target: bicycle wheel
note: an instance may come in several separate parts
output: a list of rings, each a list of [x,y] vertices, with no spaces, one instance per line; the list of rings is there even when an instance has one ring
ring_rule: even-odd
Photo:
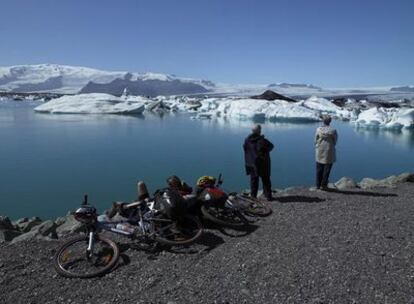
[[[162,244],[169,245],[186,245],[192,243],[196,240],[202,235],[203,231],[202,225],[198,219],[194,217],[187,215],[176,221],[169,219],[161,215],[159,215],[151,219],[156,241]]]
[[[250,216],[258,216],[262,217],[270,215],[272,213],[272,209],[268,203],[252,198],[239,195],[237,195],[234,199],[236,201],[240,201],[243,206],[247,206],[242,209],[244,213],[245,213]]]
[[[222,226],[235,227],[241,227],[249,224],[248,220],[242,215],[240,211],[231,208],[221,207],[214,205],[201,205],[201,211],[204,217],[212,222]]]
[[[54,266],[57,273],[65,277],[76,278],[90,278],[102,275],[108,272],[113,267],[114,267],[119,258],[119,249],[115,242],[109,239],[107,239],[96,234],[94,241],[92,253],[87,252],[89,237],[87,236],[80,236],[69,240],[59,247],[54,258]]]

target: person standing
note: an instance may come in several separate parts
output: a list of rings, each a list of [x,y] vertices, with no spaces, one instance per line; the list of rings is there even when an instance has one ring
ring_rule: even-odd
[[[323,126],[319,127],[316,131],[315,138],[315,146],[316,168],[316,189],[327,190],[328,186],[329,177],[333,164],[336,160],[336,151],[335,147],[337,142],[338,136],[336,130],[330,126],[331,121],[331,117],[327,116],[323,116]]]
[[[272,195],[271,178],[270,180],[271,170],[271,165],[270,152],[275,146],[261,134],[261,126],[258,124],[252,128],[252,133],[246,138],[243,146],[245,159],[246,174],[250,176],[251,192],[251,196],[255,198],[257,197],[259,182],[259,178],[262,180],[264,197],[269,201],[273,200]]]

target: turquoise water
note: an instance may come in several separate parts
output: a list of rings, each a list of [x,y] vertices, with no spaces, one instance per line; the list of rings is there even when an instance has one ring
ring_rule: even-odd
[[[107,208],[113,200],[132,200],[136,195],[136,182],[143,179],[152,191],[164,185],[167,176],[177,174],[192,185],[200,175],[217,175],[222,172],[224,179],[224,187],[230,190],[240,190],[248,187],[248,179],[244,172],[242,143],[250,128],[251,122],[193,120],[186,114],[157,116],[149,115],[139,117],[103,115],[54,115],[33,113],[36,103],[2,102],[0,106],[0,169],[0,213],[14,218],[37,215],[44,218],[59,216],[78,206],[84,193],[88,193],[91,201],[101,209]],[[333,122],[339,133],[338,160],[332,171],[332,181],[346,175],[358,179],[365,177],[382,177],[405,171],[414,171],[414,133],[357,130],[347,122]],[[267,123],[263,125],[264,134],[277,146],[272,153],[272,179],[274,187],[283,187],[297,185],[312,185],[314,180],[313,134],[318,124],[283,124]]]

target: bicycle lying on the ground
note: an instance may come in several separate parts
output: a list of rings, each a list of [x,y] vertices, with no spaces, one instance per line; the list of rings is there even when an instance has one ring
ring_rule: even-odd
[[[231,227],[241,227],[249,224],[250,222],[247,217],[266,216],[271,214],[272,212],[270,205],[255,198],[252,198],[246,195],[235,193],[228,193],[219,187],[223,184],[223,181],[220,174],[216,182],[217,183],[206,185],[204,190],[202,190],[198,197],[201,202],[201,212],[205,218],[219,225]]]
[[[135,213],[134,217],[110,220],[106,215],[98,216],[96,208],[88,204],[87,199],[85,195],[84,203],[73,214],[75,219],[85,225],[86,231],[86,235],[79,236],[69,240],[60,246],[57,251],[54,258],[54,267],[59,274],[66,277],[79,278],[90,278],[105,274],[115,266],[120,256],[120,252],[117,244],[110,239],[102,235],[102,231],[108,231],[120,235],[128,237],[139,242],[154,242],[170,246],[179,245],[186,245],[193,242],[201,236],[203,230],[200,222],[194,217],[187,215],[183,215],[180,219],[174,220],[168,218],[158,211],[147,207],[145,201],[136,202],[126,205],[121,203],[117,206],[134,209]]]

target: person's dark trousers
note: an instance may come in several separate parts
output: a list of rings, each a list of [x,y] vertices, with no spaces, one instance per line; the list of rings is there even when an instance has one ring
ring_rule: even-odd
[[[270,176],[266,176],[260,176],[263,186],[263,193],[267,199],[271,199],[272,197],[271,183]],[[259,184],[259,176],[255,176],[251,175],[250,177],[251,179],[251,196],[253,197],[257,197],[258,190]]]
[[[333,164],[322,164],[317,162],[316,165],[316,186],[318,189],[322,187],[327,187],[328,185],[329,177],[332,167]]]

